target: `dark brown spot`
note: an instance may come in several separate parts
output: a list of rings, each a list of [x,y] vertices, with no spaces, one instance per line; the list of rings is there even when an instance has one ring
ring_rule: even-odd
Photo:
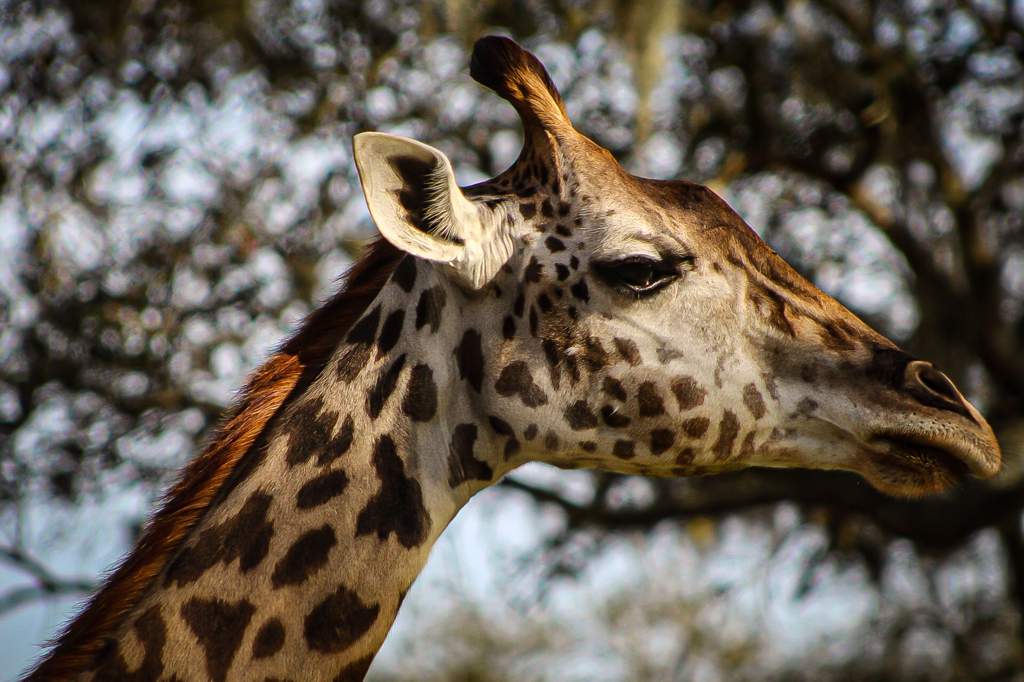
[[[493,476],[493,471],[487,463],[479,460],[474,456],[474,446],[477,435],[477,428],[475,424],[458,424],[453,431],[449,449],[448,466],[449,470],[448,483],[453,488],[469,480],[477,480],[490,481]]]
[[[597,418],[591,410],[588,404],[584,401],[580,400],[573,403],[565,410],[564,415],[566,421],[573,430],[584,430],[594,428],[598,425]]]
[[[137,670],[129,671],[127,663],[122,653],[116,649],[117,645],[111,640],[111,647],[104,649],[101,654],[104,658],[92,679],[96,682],[147,682],[160,678],[164,670],[162,657],[167,638],[166,625],[161,615],[160,606],[151,606],[133,623],[133,629],[143,649],[143,659]]]
[[[796,409],[796,414],[800,416],[810,416],[818,409],[818,403],[813,398],[805,397],[798,402]]]
[[[640,416],[645,417],[659,416],[665,413],[663,400],[654,383],[649,381],[640,383],[638,390],[638,403]]]
[[[563,281],[568,278],[570,274],[570,269],[565,265],[560,263],[555,265],[557,278],[559,281]]]
[[[704,402],[706,391],[698,385],[696,381],[687,376],[681,376],[672,381],[671,389],[676,398],[680,410],[684,411],[692,409],[700,405]]]
[[[561,373],[559,367],[562,355],[555,341],[545,338],[542,342],[542,350],[548,365],[549,375],[553,388],[557,390],[560,388],[560,383]]]
[[[218,598],[208,599],[193,597],[181,606],[181,616],[196,637],[205,654],[207,673],[210,679],[219,682],[225,680],[229,669],[256,607],[244,599],[233,603]]]
[[[514,436],[515,432],[509,423],[499,417],[491,415],[488,418],[489,423],[493,431],[498,434],[504,436]]]
[[[556,253],[565,250],[565,246],[563,242],[558,238],[553,236],[549,236],[545,241],[545,245],[551,253]]]
[[[347,415],[338,434],[332,438],[331,434],[336,423],[335,413],[320,412],[323,404],[322,399],[315,399],[298,406],[286,423],[285,430],[289,438],[288,452],[285,459],[290,467],[307,462],[311,458],[315,457],[317,465],[323,466],[332,462],[347,452],[351,445],[353,434],[353,421],[351,415]]]
[[[293,409],[291,417],[287,423],[285,429],[289,439],[289,450],[286,456],[287,463],[291,466],[307,461],[313,454],[318,445],[326,442],[330,435],[331,421],[329,416],[321,414],[324,404],[322,399],[311,399]]]
[[[524,432],[524,438],[528,441],[533,440],[538,435],[539,429],[536,423],[530,423],[527,427]]]
[[[530,331],[532,336],[537,337],[539,328],[539,320],[537,311],[536,307],[532,306],[531,305],[529,315],[529,325]]]
[[[718,460],[726,459],[730,454],[735,440],[739,431],[739,422],[735,414],[729,410],[725,410],[719,425],[719,434],[717,439],[712,448]]]
[[[277,618],[271,618],[262,625],[254,638],[252,652],[252,659],[258,659],[267,658],[274,655],[282,648],[285,638],[285,631],[281,621]]]
[[[333,462],[338,458],[346,453],[350,449],[354,436],[354,422],[351,415],[346,415],[341,428],[336,436],[326,443],[317,454],[317,465],[323,467]]]
[[[348,485],[349,481],[345,471],[339,469],[325,472],[303,484],[296,496],[296,506],[300,509],[310,509],[321,505],[342,494]]]
[[[621,414],[617,413],[615,408],[610,405],[603,405],[600,411],[603,421],[609,426],[613,428],[622,428],[628,426],[631,422],[630,418]]]
[[[663,346],[658,347],[656,352],[659,363],[665,364],[675,359],[679,359],[685,357],[682,353],[676,350]]]
[[[557,434],[553,430],[549,430],[545,435],[544,444],[545,449],[549,451],[556,451],[559,447],[560,443]]]
[[[334,677],[332,682],[362,682],[366,676],[375,655],[371,653],[347,665]]]
[[[571,293],[579,300],[585,302],[589,302],[589,290],[585,280],[581,279],[573,284],[570,288]]]
[[[639,350],[636,344],[631,340],[619,337],[614,337],[614,344],[619,355],[628,363],[632,366],[636,366],[640,364],[641,358]]]
[[[575,255],[570,257],[570,266],[572,270],[577,270],[579,266],[579,260]]]
[[[592,336],[588,336],[583,343],[583,351],[581,355],[583,361],[588,368],[592,371],[597,371],[608,365],[608,354],[599,340]]]
[[[405,313],[403,309],[398,309],[389,314],[382,325],[377,345],[378,346],[377,357],[380,358],[392,350],[400,338],[403,326]]]
[[[752,431],[746,435],[740,448],[740,456],[751,457],[755,452],[754,441],[755,433]]]
[[[613,454],[617,457],[624,459],[629,459],[635,457],[635,445],[633,440],[616,440],[613,446]]]
[[[627,393],[622,383],[618,380],[611,377],[604,377],[602,384],[602,391],[607,395],[620,401],[625,402],[628,398]]]
[[[386,541],[393,532],[401,544],[408,549],[421,544],[426,538],[430,523],[423,501],[420,483],[405,474],[403,461],[398,457],[394,443],[390,436],[385,434],[379,438],[374,448],[373,465],[381,484],[380,488],[357,517],[356,536],[375,534],[382,541]]]
[[[272,583],[275,589],[289,585],[301,584],[324,566],[327,562],[330,551],[337,543],[334,529],[327,523],[319,528],[308,531],[299,537],[277,563],[271,577]]]
[[[761,394],[753,383],[750,383],[745,386],[743,394],[743,402],[755,419],[760,419],[765,415],[766,411],[765,403]]]
[[[245,573],[258,566],[267,555],[274,529],[267,516],[272,496],[258,490],[249,497],[237,515],[200,532],[195,544],[187,547],[174,559],[166,574],[165,585],[184,585],[194,581],[217,563],[229,564],[238,559],[240,572]]]
[[[521,214],[524,219],[528,220],[532,218],[536,215],[536,206],[532,203],[519,203],[519,210]]]
[[[687,447],[677,454],[675,461],[680,466],[686,466],[692,464],[696,454],[695,448]],[[700,475],[702,471],[693,471],[686,469],[681,469],[673,472],[678,476],[685,476],[692,473],[694,475]]]
[[[543,265],[538,260],[536,256],[532,256],[524,272],[524,278],[526,282],[539,283],[543,269]]]
[[[690,439],[698,439],[704,435],[710,425],[710,420],[705,417],[695,417],[683,421],[682,426],[683,431]]]
[[[381,307],[378,303],[369,313],[367,313],[354,324],[346,337],[346,341],[351,344],[360,344],[371,345],[375,340],[381,312]]]
[[[414,421],[425,422],[433,419],[436,413],[438,398],[436,385],[434,381],[432,369],[427,364],[416,364],[411,373],[406,393],[402,406],[403,412]]]
[[[513,311],[516,316],[521,318],[523,316],[525,309],[525,298],[524,293],[521,288],[517,290],[517,295],[514,301],[513,307]]]
[[[377,418],[396,387],[401,372],[406,361],[406,355],[402,353],[385,372],[378,376],[377,380],[367,393],[366,406],[366,412],[371,419]]]
[[[591,453],[595,452],[597,448],[597,444],[592,441],[581,441],[579,444],[580,449],[586,452]]]
[[[479,393],[482,387],[484,363],[480,333],[474,329],[468,329],[464,333],[456,351],[456,355],[460,378],[468,381],[475,391]]]
[[[503,319],[502,334],[504,339],[509,340],[514,339],[516,332],[516,326],[514,318],[511,316],[505,316],[504,321]]]
[[[417,304],[415,326],[417,330],[425,326],[429,326],[432,333],[436,333],[440,327],[442,316],[442,312],[446,304],[446,293],[442,286],[438,285],[424,290],[421,294]]]
[[[405,293],[411,292],[415,284],[416,276],[416,265],[413,257],[407,255],[399,261],[394,271],[393,279]]]
[[[522,361],[514,361],[503,369],[495,385],[495,389],[499,395],[506,397],[517,395],[526,407],[536,407],[547,404],[547,397],[538,385],[534,381],[526,363]]]
[[[309,649],[323,653],[337,653],[346,649],[359,640],[370,628],[377,619],[379,612],[379,604],[365,604],[355,592],[344,586],[339,586],[337,590],[316,605],[304,619],[304,635]]]
[[[660,455],[672,447],[675,441],[675,434],[672,430],[664,429],[655,429],[650,432],[650,448],[653,455]]]
[[[284,430],[288,435],[288,451],[286,455],[286,462],[291,467],[308,461],[315,456],[319,462],[324,457],[334,458],[329,454],[333,447],[344,444],[332,442],[331,436],[336,419],[335,413],[323,412],[324,403],[322,399],[316,397],[297,406],[284,426]]]

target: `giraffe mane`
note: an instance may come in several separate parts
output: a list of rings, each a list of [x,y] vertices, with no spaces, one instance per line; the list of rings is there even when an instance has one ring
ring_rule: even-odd
[[[33,680],[63,680],[89,670],[133,608],[143,599],[150,586],[200,521],[213,501],[230,490],[235,475],[248,455],[264,445],[261,438],[271,420],[292,397],[298,395],[317,377],[339,341],[381,290],[403,254],[383,240],[377,238],[347,273],[342,287],[332,298],[311,313],[297,331],[249,378],[205,449],[185,467],[177,482],[169,489],[132,552],[108,574],[102,586],[79,614],[67,624],[47,654],[27,677]]]

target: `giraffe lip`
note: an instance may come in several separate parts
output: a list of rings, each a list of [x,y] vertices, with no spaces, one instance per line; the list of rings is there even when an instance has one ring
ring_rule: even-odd
[[[911,471],[939,469],[953,482],[960,482],[973,475],[986,478],[990,475],[985,464],[964,450],[944,448],[903,435],[892,434],[875,437],[871,442],[876,452],[885,457],[885,465]]]

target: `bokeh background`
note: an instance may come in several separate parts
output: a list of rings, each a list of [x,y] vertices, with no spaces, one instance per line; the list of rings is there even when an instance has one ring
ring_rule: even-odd
[[[1006,471],[992,483],[971,482],[949,495],[917,503],[887,499],[848,474],[752,471],[702,479],[659,481],[528,466],[474,500],[441,540],[370,675],[376,681],[423,680],[1024,680],[1024,413],[1024,2],[1018,0],[533,1],[125,0],[0,0],[0,678],[15,678],[136,535],[155,496],[194,452],[247,373],[332,287],[373,231],[356,181],[349,142],[356,131],[379,130],[414,136],[447,152],[464,184],[495,174],[516,157],[521,137],[514,111],[467,77],[472,40],[489,31],[510,34],[540,54],[562,91],[576,124],[638,174],[699,180],[719,192],[798,269],[915,354],[935,360],[986,413],[1005,447]]]

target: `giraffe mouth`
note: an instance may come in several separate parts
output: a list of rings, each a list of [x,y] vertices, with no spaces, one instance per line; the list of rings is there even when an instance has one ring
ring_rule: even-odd
[[[886,436],[875,439],[875,443],[886,446],[888,455],[895,456],[898,464],[912,469],[923,468],[940,468],[958,480],[966,479],[972,472],[971,467],[964,459],[953,454],[947,450],[901,436]]]
[[[893,494],[912,497],[945,491],[958,484],[962,483],[972,476],[989,477],[990,473],[982,462],[978,461],[969,451],[958,448],[945,448],[901,435],[886,435],[871,439],[870,466],[872,473],[866,477],[880,490]]]

